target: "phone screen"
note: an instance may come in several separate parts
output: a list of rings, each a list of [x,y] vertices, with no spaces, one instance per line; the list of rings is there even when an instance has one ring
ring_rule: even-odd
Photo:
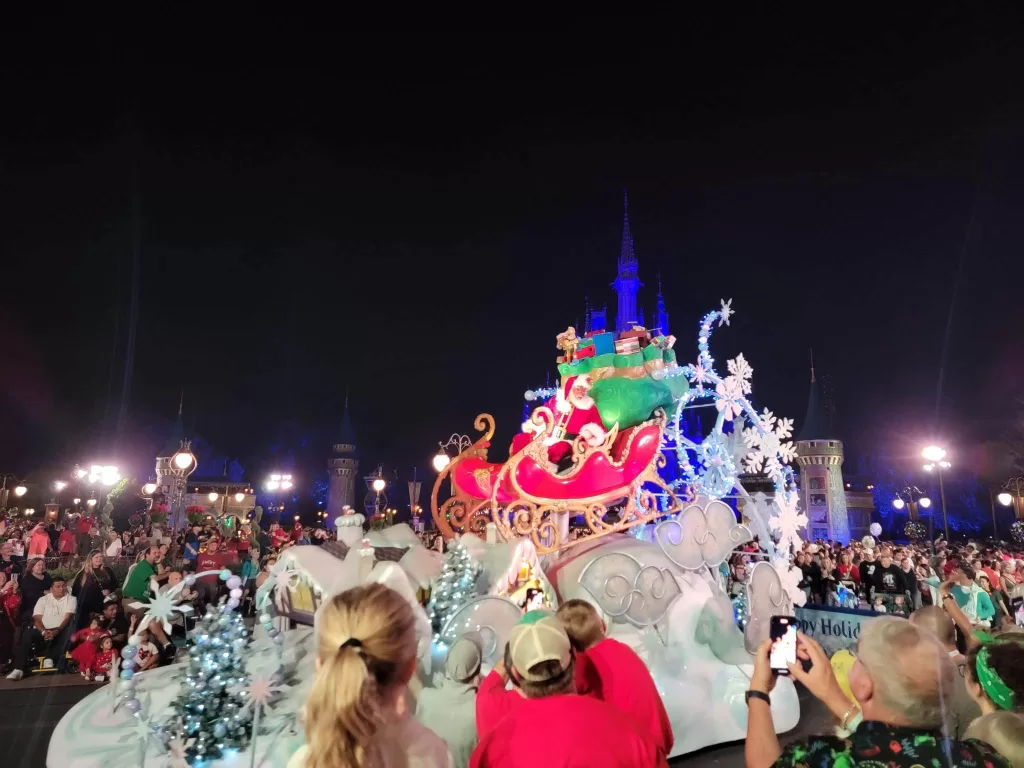
[[[770,622],[770,638],[772,642],[769,659],[771,669],[779,674],[789,675],[787,664],[796,664],[796,651],[797,629],[795,618],[786,616],[772,616]]]
[[[1018,626],[1024,627],[1024,597],[1011,598],[1011,612],[1014,616],[1015,622]]]

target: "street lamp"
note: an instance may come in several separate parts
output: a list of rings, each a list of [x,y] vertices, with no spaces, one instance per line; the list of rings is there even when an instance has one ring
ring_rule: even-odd
[[[34,515],[35,510],[32,508],[26,508],[24,512],[25,516],[30,516]]]
[[[457,433],[451,435],[447,442],[438,442],[439,447],[438,452],[433,458],[433,466],[436,472],[441,473],[448,466],[451,461],[447,451],[448,448],[452,447],[456,449],[456,456],[472,446],[472,440],[466,435],[461,435]]]
[[[949,542],[948,514],[943,479],[943,470],[951,468],[951,463],[945,460],[948,451],[938,445],[929,445],[923,449],[921,454],[929,463],[924,465],[923,469],[928,472],[937,471],[938,476],[943,517],[944,535],[945,540]]]
[[[1024,475],[1007,480],[1002,486],[1003,490],[998,494],[997,499],[1002,506],[1013,506],[1015,514],[1016,520],[1024,520],[1024,499],[1022,499],[1022,493],[1024,493]],[[993,507],[993,520],[995,525],[995,516]],[[995,537],[998,538],[997,532]]]
[[[907,486],[897,492],[896,498],[892,501],[894,509],[901,510],[907,507],[909,519],[905,531],[912,539],[914,537],[909,529],[911,523],[917,523],[919,520],[919,512],[918,507],[928,509],[931,505],[931,500],[917,486]]]
[[[243,502],[245,498],[245,494],[241,492],[237,492],[234,496],[236,502],[239,503]]]
[[[59,480],[54,483],[54,487],[58,495],[63,489],[67,487],[68,483],[64,481]]]
[[[208,494],[208,498],[210,502],[216,502],[220,495],[216,492],[211,492]]]
[[[23,497],[27,492],[27,487],[23,485],[18,485],[13,489],[16,497]]]
[[[372,484],[372,488],[375,492],[379,494],[385,489],[386,485],[386,481],[382,478],[376,478]]]
[[[151,495],[155,493],[158,486],[154,482],[149,482],[143,485],[142,491],[146,495]]]
[[[264,484],[267,491],[288,490],[293,487],[292,474],[272,473]]]
[[[176,532],[184,517],[184,501],[187,479],[195,470],[197,466],[196,458],[191,450],[191,441],[187,439],[182,439],[179,448],[171,458],[170,462],[169,473],[173,479],[172,493],[171,534],[172,541],[171,560],[177,556]]]

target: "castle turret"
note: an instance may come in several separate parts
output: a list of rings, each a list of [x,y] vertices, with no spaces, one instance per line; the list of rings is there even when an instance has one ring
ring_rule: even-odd
[[[660,329],[661,333],[666,336],[670,334],[669,325],[669,317],[665,308],[660,275],[659,273],[658,283],[657,307],[654,320],[654,328]]]
[[[850,536],[845,487],[842,472],[844,453],[842,441],[830,437],[832,430],[826,416],[812,361],[811,370],[811,384],[807,411],[796,443],[797,463],[800,469],[800,483],[802,502],[809,520],[807,536],[812,539],[829,539],[847,544]]]
[[[346,395],[345,407],[339,433],[333,446],[333,456],[327,460],[329,483],[326,522],[327,527],[333,528],[335,518],[341,514],[344,506],[353,506],[355,501],[355,481],[358,470],[359,462],[356,456],[356,436],[348,414],[348,399]]]
[[[628,193],[624,189],[624,212],[623,231],[618,264],[618,275],[612,286],[618,295],[618,311],[616,319],[616,331],[620,332],[631,329],[639,320],[637,301],[637,291],[642,285],[638,277],[638,265],[634,250],[631,234],[628,210]]]

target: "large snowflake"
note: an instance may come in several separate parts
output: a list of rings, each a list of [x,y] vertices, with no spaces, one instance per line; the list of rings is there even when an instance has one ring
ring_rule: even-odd
[[[742,387],[738,378],[731,375],[716,385],[716,395],[715,406],[717,410],[721,412],[726,420],[731,421],[742,414],[744,401]]]
[[[154,622],[162,626],[166,634],[171,632],[171,622],[176,612],[185,615],[192,613],[194,609],[189,605],[176,605],[177,596],[186,583],[183,582],[162,593],[158,592],[159,586],[154,578],[149,585],[154,596],[148,603],[135,601],[128,606],[134,609],[145,609],[145,614],[137,629],[140,633],[149,624]]]
[[[783,589],[794,606],[803,606],[806,601],[806,595],[800,585],[803,575],[800,569],[790,564],[789,559],[781,558],[771,562],[778,575]]]
[[[753,369],[745,359],[741,352],[736,358],[727,361],[727,367],[730,374],[734,377],[739,380],[740,387],[743,394],[749,394],[752,390],[751,378],[753,373]]]
[[[799,531],[807,526],[808,522],[807,516],[799,510],[798,494],[790,492],[776,493],[774,501],[777,513],[769,519],[770,528],[778,534],[778,542],[780,551],[787,554],[799,546],[801,541]]]
[[[758,423],[743,430],[742,435],[744,443],[749,450],[743,461],[745,471],[753,474],[764,472],[774,481],[782,479],[785,471],[784,466],[795,460],[796,452],[793,443],[785,439],[792,436],[792,420],[785,418],[777,418],[766,408],[758,418]]]

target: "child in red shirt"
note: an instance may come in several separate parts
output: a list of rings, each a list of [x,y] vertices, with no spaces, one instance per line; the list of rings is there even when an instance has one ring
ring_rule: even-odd
[[[629,646],[605,636],[606,626],[593,606],[586,601],[574,599],[566,602],[558,609],[557,616],[564,626],[576,652],[576,680],[578,692],[600,699],[631,715],[647,727],[664,756],[670,754],[674,741],[672,727],[660,695],[646,665]]]
[[[72,642],[78,644],[71,652],[71,656],[77,663],[83,677],[89,678],[89,673],[95,657],[99,649],[98,645],[104,637],[110,637],[105,618],[94,614],[88,627],[84,628],[73,634],[71,638]]]
[[[103,682],[108,679],[112,671],[114,658],[113,640],[108,636],[100,639],[99,648],[92,661],[88,671],[96,682]]]

